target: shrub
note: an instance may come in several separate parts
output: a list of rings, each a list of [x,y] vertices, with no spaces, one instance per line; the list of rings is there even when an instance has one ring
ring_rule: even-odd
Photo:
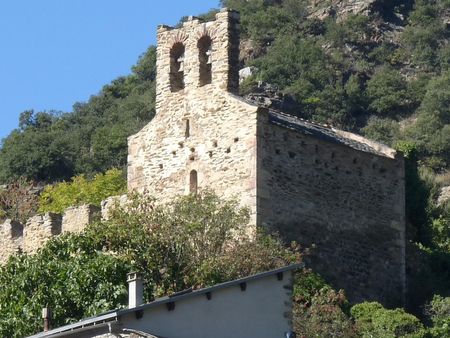
[[[390,310],[383,308],[381,304],[374,302],[365,302],[351,307],[351,314],[355,320],[357,329],[363,338],[396,338],[401,337],[416,338],[425,337],[425,330],[419,319],[410,314],[406,313],[403,309],[398,309]]]
[[[445,298],[438,295],[436,295],[431,302],[427,308],[427,313],[430,317],[434,326],[428,330],[432,338],[450,337],[450,297]]]
[[[337,337],[348,338],[357,337],[357,333],[354,328],[351,320],[344,311],[348,303],[342,290],[337,292],[326,286],[316,291],[310,302],[303,302],[296,299],[294,306],[294,330],[298,337],[319,338],[331,338]]]
[[[16,179],[4,186],[4,188],[0,190],[0,218],[8,218],[25,223],[27,219],[35,214],[38,208],[38,188],[36,183],[21,176],[20,178]]]
[[[67,207],[85,204],[89,204],[100,205],[101,201],[110,196],[119,195],[125,193],[126,189],[126,182],[122,171],[117,169],[112,169],[103,174],[96,174],[92,180],[88,180],[82,175],[74,177],[71,182],[63,182],[46,186],[40,197],[39,206],[39,212],[43,213],[48,212],[62,213]]]
[[[407,82],[406,81],[399,72],[389,67],[380,68],[367,83],[367,95],[370,101],[369,107],[375,114],[385,116],[395,117],[403,113],[408,110],[410,101]]]
[[[124,208],[118,208],[112,214],[111,220],[92,225],[87,231],[89,235],[95,238],[106,250],[123,253],[129,261],[133,261],[137,269],[142,272],[151,287],[146,291],[149,298],[194,286],[198,287],[213,284],[281,266],[300,259],[299,252],[294,248],[285,248],[279,239],[258,232],[256,240],[252,239],[245,227],[249,219],[248,209],[239,208],[236,200],[223,201],[210,191],[197,195],[182,196],[167,204],[158,205],[149,197],[133,196],[130,203]]]
[[[245,227],[249,219],[248,210],[240,208],[235,200],[225,201],[210,192],[180,197],[167,204],[156,206],[153,199],[137,195],[131,196],[128,206],[114,210],[109,220],[90,225],[83,234],[64,235],[50,241],[34,256],[23,255],[12,257],[4,267],[0,267],[0,337],[22,337],[41,330],[40,312],[42,307],[49,306],[53,311],[55,325],[61,325],[114,308],[124,306],[126,302],[126,273],[132,270],[142,272],[146,281],[145,296],[147,300],[191,287],[198,288],[268,270],[299,261],[301,257],[297,246],[285,247],[278,238],[259,233],[253,240]]]
[[[392,119],[388,118],[380,118],[375,116],[370,118],[366,126],[362,130],[364,135],[369,138],[388,145],[392,145],[398,137],[400,132],[400,128],[399,123]]]

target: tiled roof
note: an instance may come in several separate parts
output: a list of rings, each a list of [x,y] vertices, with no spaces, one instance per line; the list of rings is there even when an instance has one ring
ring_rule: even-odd
[[[358,135],[338,130],[326,125],[317,124],[288,114],[273,110],[269,110],[269,122],[276,125],[296,131],[303,134],[312,136],[332,143],[339,144],[353,148],[353,149],[386,157],[394,158],[396,151],[380,143],[368,140]]]

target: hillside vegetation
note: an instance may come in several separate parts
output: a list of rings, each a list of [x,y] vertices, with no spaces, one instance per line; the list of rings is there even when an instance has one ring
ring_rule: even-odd
[[[331,14],[319,19],[311,14],[311,0],[222,0],[221,5],[241,11],[242,28],[242,67],[253,65],[258,70],[242,84],[242,95],[257,90],[256,84],[261,81],[274,85],[284,96],[284,107],[292,113],[316,121],[359,133],[392,146],[405,141],[415,146],[421,163],[438,173],[444,173],[450,166],[450,48],[449,43],[450,1],[446,0],[377,0],[366,0],[371,5],[369,14],[332,14],[333,7],[326,8]],[[151,47],[138,60],[130,75],[116,79],[84,103],[75,103],[71,113],[26,111],[21,114],[18,128],[3,140],[0,155],[0,180],[4,182],[19,176],[49,182],[66,179],[78,174],[90,175],[125,165],[127,149],[126,137],[134,133],[152,119],[154,112],[156,61],[155,48]],[[315,1],[327,4],[340,1]],[[212,11],[202,16],[212,18]]]
[[[0,181],[5,183],[18,177],[25,177],[29,179],[49,183],[69,179],[76,175],[83,174],[89,177],[112,168],[121,168],[126,165],[127,149],[127,137],[141,129],[154,115],[155,82],[156,68],[155,47],[151,46],[139,59],[136,65],[132,67],[132,74],[119,78],[104,86],[98,94],[91,97],[88,102],[74,104],[72,113],[57,112],[42,112],[26,111],[21,114],[19,120],[19,127],[3,140],[0,155]]]

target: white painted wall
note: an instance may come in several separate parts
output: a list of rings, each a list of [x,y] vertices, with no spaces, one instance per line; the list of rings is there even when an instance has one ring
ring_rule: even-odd
[[[122,327],[146,332],[160,337],[171,338],[267,338],[285,337],[286,332],[291,331],[292,300],[292,272],[285,271],[283,280],[279,281],[276,275],[270,275],[264,278],[248,281],[246,290],[242,292],[239,285],[214,291],[210,300],[204,295],[199,295],[176,301],[174,311],[168,311],[166,304],[161,304],[153,308],[146,309],[142,318],[138,320],[133,312],[121,317]]]

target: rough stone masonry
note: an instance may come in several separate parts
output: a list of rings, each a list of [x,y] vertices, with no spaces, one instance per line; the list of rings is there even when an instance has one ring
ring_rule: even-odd
[[[388,306],[400,305],[404,302],[405,284],[405,217],[404,164],[402,155],[394,150],[356,135],[306,121],[275,111],[254,105],[238,97],[239,13],[225,9],[216,15],[216,21],[204,22],[192,17],[178,29],[162,26],[158,27],[156,117],[139,132],[129,138],[128,175],[129,190],[145,191],[161,200],[171,199],[175,195],[193,193],[208,188],[225,197],[237,196],[242,204],[250,208],[252,216],[248,229],[263,227],[278,232],[287,241],[295,240],[301,244],[314,248],[309,260],[310,266],[323,275],[336,287],[345,289],[351,301],[376,300]]]

